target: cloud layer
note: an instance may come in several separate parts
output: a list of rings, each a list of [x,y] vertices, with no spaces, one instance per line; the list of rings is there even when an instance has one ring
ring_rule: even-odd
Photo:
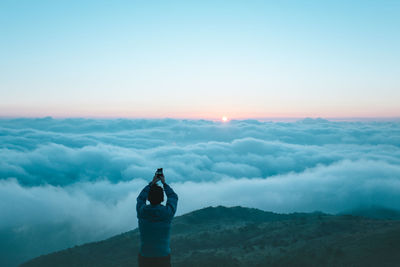
[[[0,120],[0,243],[9,242],[9,236],[32,236],[32,232],[46,225],[54,245],[42,250],[47,251],[86,241],[99,239],[133,228],[137,225],[134,207],[137,194],[152,176],[156,168],[164,167],[167,179],[180,196],[178,214],[211,205],[241,205],[279,212],[308,211],[320,210],[333,213],[366,205],[376,205],[392,208],[400,207],[400,122],[333,122],[320,119],[308,119],[291,123],[281,123],[250,121],[234,121],[223,123],[207,121],[165,120],[101,120],[73,119],[57,120],[50,118],[37,119]],[[0,254],[0,261],[7,256]]]

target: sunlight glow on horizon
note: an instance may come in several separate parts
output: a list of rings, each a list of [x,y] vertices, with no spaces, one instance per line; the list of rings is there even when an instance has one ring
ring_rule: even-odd
[[[188,112],[172,112],[155,114],[147,113],[123,111],[115,112],[82,112],[74,110],[68,110],[68,112],[61,110],[56,111],[55,109],[50,112],[45,110],[34,109],[33,111],[29,110],[21,111],[24,109],[20,109],[11,114],[3,115],[0,109],[0,118],[38,118],[51,117],[55,119],[76,118],[110,119],[167,119],[165,118],[175,119],[206,120],[226,122],[233,120],[244,120],[251,119],[265,121],[294,121],[306,118],[322,118],[332,120],[347,120],[352,121],[367,120],[396,120],[400,119],[400,116],[396,116],[383,114],[378,114],[374,116],[366,114],[358,114],[355,116],[344,114],[327,114],[315,113],[289,114],[271,113],[267,114],[257,113],[252,114],[250,113],[236,113],[232,112],[230,116],[226,116],[220,117],[217,110],[215,113],[207,112],[190,113]]]

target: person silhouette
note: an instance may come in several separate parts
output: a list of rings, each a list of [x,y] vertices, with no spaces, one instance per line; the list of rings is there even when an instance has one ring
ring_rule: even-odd
[[[165,178],[162,172],[162,169],[158,169],[151,182],[144,187],[137,198],[137,203],[136,207],[140,236],[140,249],[138,255],[138,261],[139,267],[171,267],[170,246],[170,233],[171,223],[177,208],[178,196],[169,185],[165,182]],[[165,206],[160,203],[164,201],[164,191],[167,197],[167,201]],[[156,183],[160,180],[163,186],[163,188]],[[146,204],[146,200],[149,200],[150,204]]]

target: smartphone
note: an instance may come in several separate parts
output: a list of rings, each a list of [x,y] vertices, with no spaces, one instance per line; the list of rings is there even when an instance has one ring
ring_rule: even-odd
[[[156,176],[159,177],[163,176],[163,168],[158,168],[156,172]]]

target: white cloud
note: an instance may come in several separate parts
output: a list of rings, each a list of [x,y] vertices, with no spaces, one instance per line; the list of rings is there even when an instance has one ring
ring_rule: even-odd
[[[178,214],[211,205],[242,206],[254,207],[277,212],[312,211],[338,212],[363,205],[376,205],[392,208],[400,207],[400,122],[331,122],[323,120],[307,120],[291,123],[277,123],[250,121],[235,121],[225,124],[207,121],[154,120],[89,120],[79,119],[57,120],[47,119],[36,119],[0,120],[0,229],[11,229],[21,236],[44,225],[68,225],[68,227],[48,228],[45,237],[52,231],[66,230],[59,238],[72,237],[65,245],[97,239],[128,230],[136,226],[135,202],[137,194],[150,178],[157,167],[164,167],[167,179],[180,195]]]

